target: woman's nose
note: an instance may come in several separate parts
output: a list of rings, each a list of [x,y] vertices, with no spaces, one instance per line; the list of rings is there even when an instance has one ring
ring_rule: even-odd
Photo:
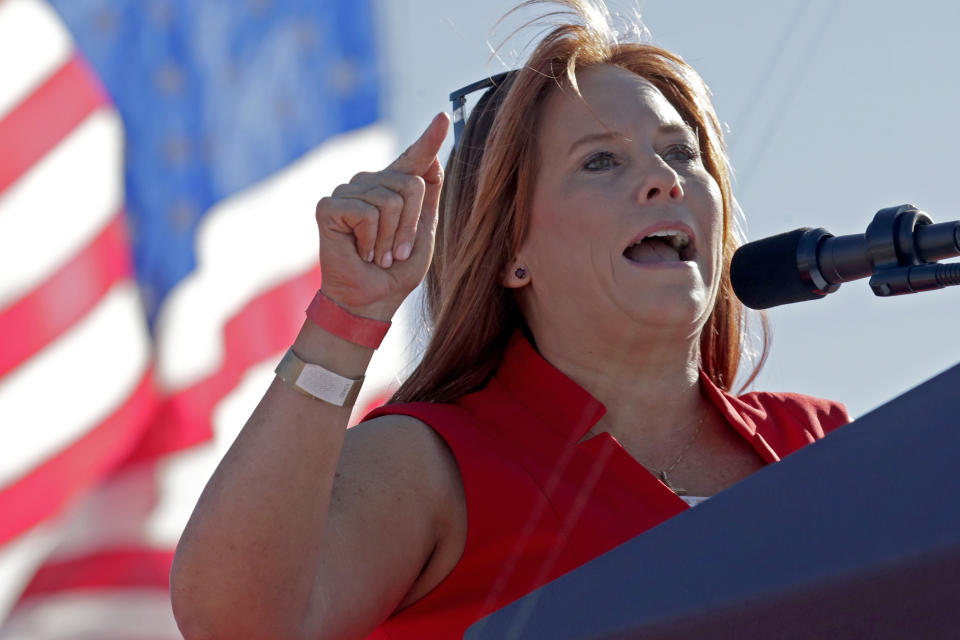
[[[660,158],[655,166],[648,169],[642,180],[638,198],[641,203],[647,203],[662,199],[679,202],[683,199],[684,193],[677,173]]]

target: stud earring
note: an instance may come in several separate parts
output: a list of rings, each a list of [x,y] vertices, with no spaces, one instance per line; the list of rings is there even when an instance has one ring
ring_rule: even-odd
[[[515,275],[518,279],[522,280],[526,278],[527,274],[526,270],[522,267],[518,267],[515,271]]]

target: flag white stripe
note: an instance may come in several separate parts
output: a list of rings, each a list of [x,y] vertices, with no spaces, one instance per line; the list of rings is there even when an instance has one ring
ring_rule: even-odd
[[[216,371],[223,358],[222,332],[226,321],[258,294],[313,267],[318,261],[318,242],[313,210],[317,201],[358,172],[388,164],[394,146],[392,138],[382,126],[373,126],[345,134],[322,145],[280,173],[219,204],[209,212],[198,232],[196,269],[170,293],[158,318],[156,333],[158,353],[158,380],[168,389],[181,389]]]
[[[181,640],[172,611],[169,596],[165,590],[145,589],[126,589],[114,591],[73,592],[39,598],[18,605],[7,622],[0,630],[0,640],[77,640],[87,638],[101,640],[160,640],[164,639]]]
[[[1,0],[0,5],[0,119],[32,93],[36,88],[69,59],[73,52],[71,40],[59,17],[49,5],[39,0]]]
[[[123,201],[123,132],[121,120],[113,109],[102,108],[91,114],[52,151],[0,195],[0,308],[24,295],[92,240],[121,208]]]
[[[186,451],[174,453],[159,461],[157,468],[159,502],[145,529],[148,536],[146,544],[153,547],[172,546],[176,544],[203,489],[218,464],[259,402],[273,377],[273,370],[282,354],[278,355],[248,369],[237,386],[222,398],[212,415],[214,437],[211,441]]]
[[[12,541],[0,547],[0,625],[35,571],[50,552],[62,538],[62,533],[58,528],[59,522],[55,520],[36,527]]]
[[[29,470],[95,426],[123,403],[136,387],[148,364],[150,350],[137,291],[128,280],[115,285],[90,313],[26,363],[0,380],[0,415],[3,427],[0,431],[0,451],[17,453],[0,457],[0,484],[5,484]]]
[[[111,549],[133,549],[152,548],[144,534],[144,523],[155,508],[157,497],[156,460],[148,460],[141,463],[125,467],[119,472],[112,473],[107,480],[94,488],[75,504],[65,511],[59,519],[63,539],[49,558],[49,562],[61,562]],[[158,548],[173,549],[178,539],[174,538]]]
[[[57,529],[62,540],[49,560],[63,561],[113,547],[171,549],[175,547],[204,486],[218,463],[232,443],[265,391],[273,376],[273,369],[282,354],[279,353],[246,371],[240,383],[217,404],[212,417],[214,436],[209,442],[128,468],[112,475],[105,483],[95,488],[74,507],[64,512],[58,519]],[[109,528],[101,525],[109,521]]]

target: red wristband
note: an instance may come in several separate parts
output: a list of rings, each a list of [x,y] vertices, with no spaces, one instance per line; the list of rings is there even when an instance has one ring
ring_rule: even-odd
[[[333,334],[350,342],[375,349],[378,348],[391,325],[390,321],[382,321],[355,315],[345,309],[318,290],[314,298],[306,310],[307,317],[316,325]]]

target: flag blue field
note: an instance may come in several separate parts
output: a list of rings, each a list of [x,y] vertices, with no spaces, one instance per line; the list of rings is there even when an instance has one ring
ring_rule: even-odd
[[[169,608],[167,575],[174,545],[204,482],[268,384],[274,366],[299,329],[305,308],[320,283],[313,205],[355,172],[385,165],[394,153],[393,138],[382,122],[382,78],[374,17],[367,0],[311,2],[109,2],[105,0],[0,0],[0,327],[0,616],[0,638],[178,637]],[[394,374],[396,351],[388,341],[358,407],[358,414],[384,398]]]

